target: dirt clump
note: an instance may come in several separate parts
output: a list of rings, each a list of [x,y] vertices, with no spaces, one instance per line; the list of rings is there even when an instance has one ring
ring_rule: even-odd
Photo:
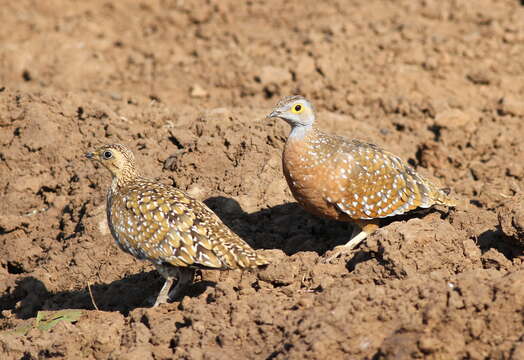
[[[506,201],[501,208],[498,215],[501,231],[507,236],[517,243],[517,245],[524,246],[524,197],[522,194],[518,194]]]

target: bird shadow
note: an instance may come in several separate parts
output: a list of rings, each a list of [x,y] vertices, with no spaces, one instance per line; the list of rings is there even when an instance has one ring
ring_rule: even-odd
[[[351,233],[351,225],[341,222],[319,218],[308,213],[296,203],[286,203],[267,208],[251,213],[246,213],[235,199],[221,196],[207,198],[204,203],[215,212],[220,219],[234,232],[256,249],[279,249],[289,256],[301,251],[312,251],[322,255],[335,246],[347,242]]]
[[[20,319],[26,319],[35,317],[38,311],[45,310],[79,309],[109,311],[117,311],[126,316],[134,309],[151,307],[153,302],[162,287],[164,280],[154,269],[153,271],[137,273],[109,283],[102,283],[88,284],[82,289],[52,292],[48,290],[43,282],[32,276],[22,277],[17,281],[14,289],[0,296],[0,314],[5,310],[10,310],[12,315]],[[197,297],[204,293],[208,287],[214,287],[216,283],[208,281],[198,281],[187,286],[183,296]],[[182,299],[175,299],[176,303]]]
[[[279,249],[289,256],[301,251],[312,251],[321,256],[336,246],[344,244],[349,241],[352,231],[352,224],[333,220],[325,219],[309,214],[297,203],[285,203],[250,213],[245,212],[235,199],[221,196],[207,198],[204,203],[213,210],[226,225],[255,249]],[[380,225],[384,226],[394,221],[403,221],[415,218],[421,218],[432,212],[439,212],[442,218],[447,217],[447,212],[434,208],[416,210],[404,215],[383,219]],[[365,256],[359,256],[358,259],[365,258]]]
[[[507,259],[511,261],[515,258],[522,256],[523,250],[522,246],[515,241],[511,238],[505,235],[499,225],[494,229],[490,229],[483,232],[476,237],[476,242],[481,251],[482,255],[492,249],[496,250],[504,255]]]
[[[220,196],[210,198],[204,201],[232,230],[256,249],[279,249],[289,256],[304,251],[312,251],[321,256],[336,246],[347,242],[351,234],[351,224],[332,220],[323,219],[309,214],[296,203],[285,203],[250,213],[244,211],[235,199]],[[108,283],[87,284],[81,289],[58,291],[49,291],[43,282],[31,276],[20,278],[13,289],[0,296],[0,319],[4,316],[1,311],[9,309],[16,318],[25,319],[35,317],[39,310],[79,309],[109,311],[117,311],[126,316],[136,308],[151,307],[151,299],[155,299],[163,284],[164,280],[155,270],[129,275],[121,279]],[[215,283],[207,281],[196,281],[185,289],[184,296],[197,297],[204,293],[208,287],[213,287]],[[358,250],[346,266],[350,272],[359,263],[371,259],[369,252]],[[397,221],[427,215],[426,211],[397,217]],[[489,233],[480,239],[488,241]],[[386,224],[395,220],[385,220]]]

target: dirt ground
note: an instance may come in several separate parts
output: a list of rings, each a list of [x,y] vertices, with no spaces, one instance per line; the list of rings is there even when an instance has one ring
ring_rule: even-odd
[[[524,359],[524,5],[518,0],[280,1],[273,0],[49,1],[5,1],[0,8],[0,340],[1,359],[416,359]],[[395,219],[371,236],[354,254],[323,264],[325,252],[349,240],[350,225],[318,219],[306,213],[294,202],[282,174],[280,157],[289,129],[286,123],[264,119],[280,97],[298,93],[308,96],[318,108],[318,127],[338,134],[372,141],[410,161],[417,170],[452,190],[461,203],[455,210],[440,209]],[[105,194],[111,180],[108,173],[85,160],[83,154],[95,146],[116,141],[132,147],[145,174],[174,185],[205,201],[233,230],[273,261],[266,270],[245,272],[202,272],[181,301],[151,309],[146,302],[159,291],[163,281],[151,266],[119,251],[105,224]],[[32,329],[23,337],[6,331],[32,323],[40,310],[83,309],[81,318],[74,322],[61,321],[50,330]]]

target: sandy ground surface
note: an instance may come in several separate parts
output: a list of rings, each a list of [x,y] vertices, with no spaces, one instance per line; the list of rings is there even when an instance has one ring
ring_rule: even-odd
[[[0,345],[1,359],[326,359],[524,359],[524,141],[524,8],[520,0],[439,1],[435,0],[244,1],[18,1],[3,3],[0,9]],[[431,179],[451,188],[461,204],[453,211],[440,210],[404,217],[385,225],[354,253],[328,264],[321,263],[326,252],[349,239],[350,226],[309,216],[293,200],[281,172],[281,152],[289,130],[286,124],[263,119],[280,97],[298,92],[310,98],[318,108],[320,129],[372,141],[403,157]],[[96,145],[121,141],[133,148],[144,174],[178,186],[206,202],[233,230],[273,260],[271,266],[258,272],[202,272],[182,301],[151,309],[146,302],[159,291],[163,281],[150,265],[136,260],[117,249],[104,222],[105,195],[110,174],[85,161],[82,154]],[[5,332],[34,322],[39,311],[81,309],[83,315],[75,322],[61,321],[50,330],[32,328],[24,337]]]

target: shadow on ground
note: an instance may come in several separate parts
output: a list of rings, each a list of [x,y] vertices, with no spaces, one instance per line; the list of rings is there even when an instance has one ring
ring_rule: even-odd
[[[301,251],[313,251],[321,256],[327,251],[348,241],[351,234],[351,225],[346,223],[319,218],[308,213],[296,203],[286,203],[251,213],[245,212],[237,201],[227,197],[220,196],[208,198],[204,201],[221,219],[230,228],[253,247],[259,249],[280,249],[289,256]]]
[[[134,274],[107,284],[98,284],[86,285],[84,289],[49,292],[43,282],[31,276],[25,277],[17,281],[14,291],[0,297],[0,311],[10,309],[17,318],[24,319],[35,317],[38,311],[45,310],[78,309],[109,311],[117,311],[125,315],[136,308],[151,307],[162,285],[164,280],[155,270]],[[214,283],[207,281],[197,281],[187,287],[184,296],[198,297],[210,286],[214,286]]]
[[[204,201],[233,231],[255,248],[260,249],[280,249],[289,256],[302,251],[312,251],[321,256],[331,249],[348,241],[351,233],[351,224],[323,219],[309,214],[296,203],[287,203],[251,213],[244,212],[237,200],[220,196],[210,198]],[[107,284],[100,283],[90,285],[86,283],[83,289],[54,292],[50,292],[40,280],[30,276],[21,278],[17,283],[15,289],[0,297],[0,310],[10,310],[18,318],[25,319],[34,317],[39,310],[84,309],[98,309],[104,311],[118,311],[125,315],[136,308],[151,306],[163,283],[163,279],[155,270],[131,275]],[[477,241],[483,252],[495,248],[509,256],[514,255],[510,246],[500,239],[503,237],[500,231],[489,230],[482,234]],[[411,213],[407,215],[384,220],[383,227],[394,221],[406,221],[412,218],[421,218],[432,212],[439,212],[443,219],[450,214],[435,208]],[[357,249],[346,265],[347,271],[352,272],[358,264],[372,259],[374,255],[366,251]],[[207,281],[197,281],[187,288],[185,296],[196,297],[202,294],[208,286],[215,285]]]
[[[336,246],[345,244],[350,238],[352,231],[352,224],[320,218],[310,214],[296,203],[286,203],[251,213],[246,213],[237,201],[227,197],[220,196],[208,198],[204,201],[221,219],[228,226],[242,238],[255,248],[270,249],[279,249],[283,251],[289,256],[301,251],[313,251],[321,256]],[[383,219],[380,226],[386,226],[395,221],[406,221],[413,218],[422,218],[431,213],[438,212],[443,219],[448,217],[449,213],[446,209],[430,208],[416,210],[404,215]]]

